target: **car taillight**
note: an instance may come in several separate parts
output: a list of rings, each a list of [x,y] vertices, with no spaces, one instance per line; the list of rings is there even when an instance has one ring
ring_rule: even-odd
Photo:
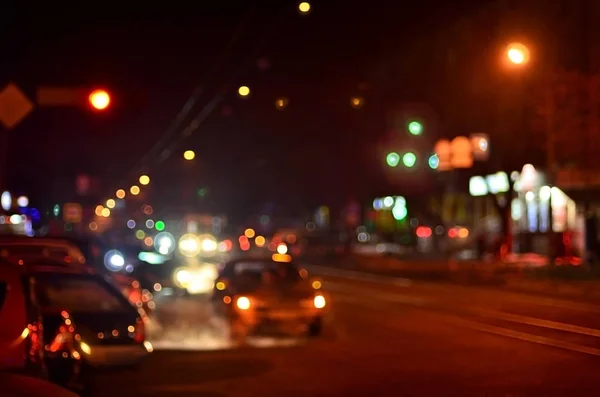
[[[139,317],[136,322],[134,337],[134,341],[137,343],[143,343],[145,340],[145,326],[143,320]]]
[[[69,350],[72,343],[72,335],[69,331],[66,325],[61,325],[58,330],[56,335],[51,342],[48,349],[52,352],[57,352],[65,350]]]

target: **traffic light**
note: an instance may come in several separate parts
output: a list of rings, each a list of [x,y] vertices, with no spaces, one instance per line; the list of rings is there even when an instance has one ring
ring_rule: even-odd
[[[386,158],[386,162],[389,167],[397,167],[400,161],[400,157],[398,153],[394,152],[391,152],[387,154]]]
[[[408,123],[408,130],[411,135],[415,136],[419,136],[422,134],[423,130],[423,124],[418,121],[412,121]]]
[[[410,168],[414,167],[416,163],[417,159],[416,155],[412,152],[408,152],[403,155],[402,160],[403,163],[405,167]]]
[[[111,100],[110,96],[107,91],[99,89],[90,93],[89,98],[89,102],[92,107],[97,110],[104,110],[109,107]]]
[[[436,169],[439,167],[440,162],[439,157],[435,154],[433,154],[433,155],[429,157],[428,164],[430,168],[435,170]]]

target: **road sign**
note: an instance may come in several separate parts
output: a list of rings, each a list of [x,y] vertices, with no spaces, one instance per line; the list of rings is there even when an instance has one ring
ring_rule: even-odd
[[[78,203],[65,203],[63,207],[63,221],[70,223],[80,223],[82,219],[82,206]]]
[[[34,109],[34,103],[14,84],[10,82],[0,93],[0,121],[6,128],[11,129],[17,125],[21,121]]]

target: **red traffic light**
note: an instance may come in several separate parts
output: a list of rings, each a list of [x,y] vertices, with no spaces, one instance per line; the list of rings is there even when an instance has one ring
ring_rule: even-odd
[[[89,102],[92,107],[97,110],[105,110],[110,104],[111,100],[110,96],[107,91],[98,89],[93,91],[89,96]]]

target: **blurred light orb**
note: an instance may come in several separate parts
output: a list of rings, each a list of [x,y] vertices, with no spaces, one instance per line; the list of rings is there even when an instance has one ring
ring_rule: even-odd
[[[95,214],[98,216],[103,216],[102,213],[102,212],[104,208],[102,205],[97,205],[95,208]]]
[[[17,198],[17,203],[18,207],[23,208],[27,207],[29,205],[29,201],[28,197],[24,196],[21,196]]]
[[[110,102],[110,95],[106,91],[102,90],[94,90],[89,96],[89,101],[93,108],[100,110],[104,110],[109,106]]]
[[[283,243],[277,246],[277,253],[281,255],[287,254],[288,250],[287,245]]]
[[[195,152],[191,150],[188,150],[184,152],[183,156],[185,160],[190,161],[194,159],[195,157]]]
[[[121,270],[125,265],[125,259],[123,255],[120,251],[116,250],[110,250],[105,254],[104,259],[104,264],[107,269],[116,272]]]
[[[364,104],[364,99],[360,97],[352,97],[351,100],[351,106],[356,109],[357,109],[361,108]]]
[[[217,251],[218,247],[218,243],[214,236],[210,235],[203,235],[199,237],[200,242],[200,246],[203,253],[208,254],[210,255],[215,253]]]
[[[154,244],[155,250],[159,253],[163,255],[169,255],[175,251],[176,245],[176,241],[174,237],[171,233],[166,232],[162,232],[157,234],[154,240]]]
[[[307,14],[311,9],[311,4],[308,2],[304,1],[300,3],[299,2],[298,9],[302,14]]]
[[[189,233],[184,235],[179,239],[178,246],[179,250],[181,254],[187,257],[193,257],[197,256],[200,252],[201,248],[201,242],[199,238],[193,234]]]
[[[394,152],[389,152],[386,157],[386,161],[387,165],[391,167],[397,167],[400,161],[400,156],[398,153]]]
[[[121,199],[125,198],[126,194],[125,190],[124,189],[120,189],[116,191],[116,197],[120,199]]]
[[[250,95],[250,88],[247,86],[243,85],[238,88],[238,95],[241,97],[246,97]]]
[[[130,193],[133,195],[138,195],[140,192],[140,188],[136,185],[134,185],[130,187]]]
[[[114,199],[109,199],[108,201],[107,199],[106,206],[107,208],[112,209],[116,206],[116,203]]]
[[[508,60],[512,63],[516,65],[522,65],[528,62],[530,57],[530,53],[528,47],[521,43],[512,43],[507,47],[506,54]]]
[[[127,221],[127,227],[130,229],[134,229],[136,226],[136,222],[132,219],[131,219]]]
[[[250,228],[249,228],[244,231],[244,236],[248,238],[249,239],[254,237],[255,236],[255,232],[254,229]]]
[[[153,220],[152,219],[148,219],[147,221],[146,219],[145,226],[149,229],[150,229],[154,228],[155,224]]]
[[[148,185],[150,182],[150,177],[147,175],[142,175],[141,177],[140,175],[139,182],[140,184],[146,186],[144,185]]]
[[[278,98],[275,103],[275,105],[276,109],[281,111],[285,109],[287,106],[289,102],[290,101],[286,98]]]
[[[111,214],[111,212],[109,208],[103,208],[101,212],[101,216],[105,217],[109,217]]]
[[[12,205],[12,197],[9,191],[4,191],[0,197],[0,203],[3,209],[6,211],[10,210],[10,209]]]

